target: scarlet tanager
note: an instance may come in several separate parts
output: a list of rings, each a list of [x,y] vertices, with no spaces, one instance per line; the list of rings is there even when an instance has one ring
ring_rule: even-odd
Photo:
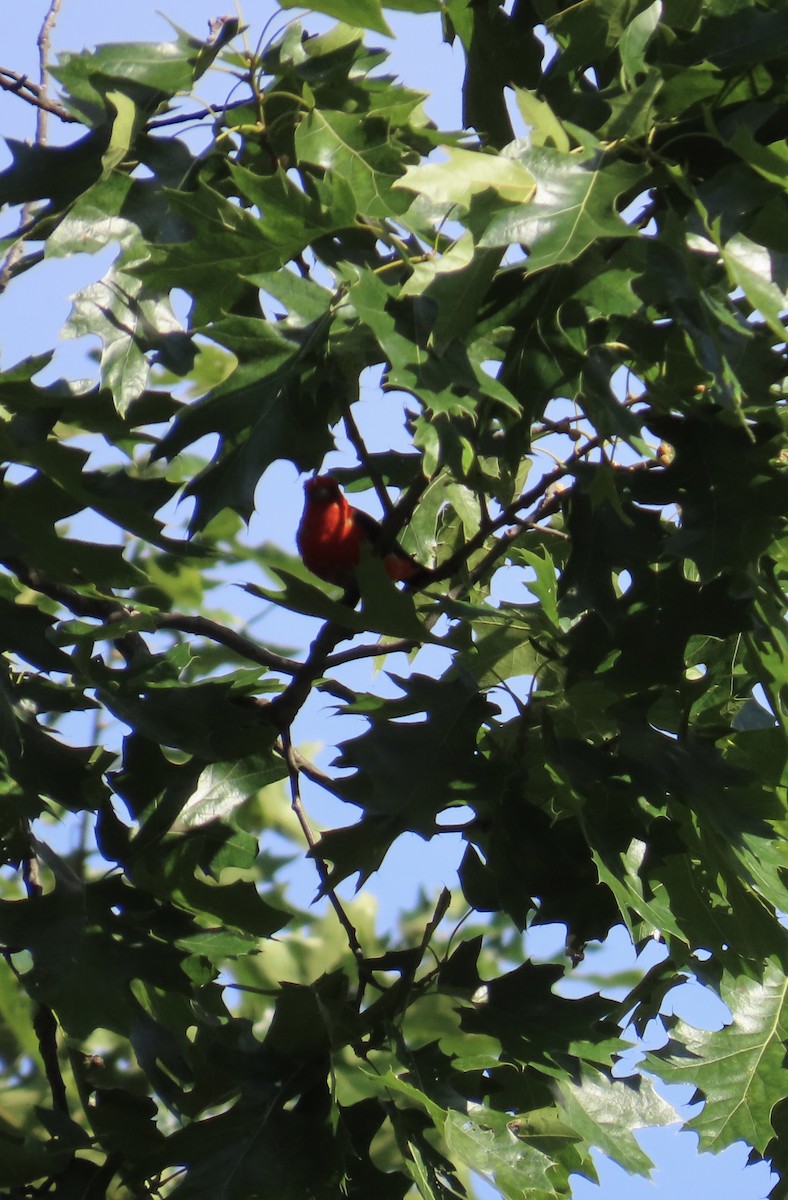
[[[373,554],[380,543],[381,526],[372,516],[350,505],[335,479],[329,475],[319,475],[305,482],[305,507],[297,533],[297,545],[303,561],[309,570],[325,581],[345,587],[352,586],[355,581],[354,569],[359,563],[363,547],[368,547]],[[412,581],[423,569],[394,542],[382,557],[388,577],[394,581]]]

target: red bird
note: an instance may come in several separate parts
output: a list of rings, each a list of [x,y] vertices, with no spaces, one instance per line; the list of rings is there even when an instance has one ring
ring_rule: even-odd
[[[325,581],[345,587],[352,586],[355,581],[354,569],[360,561],[362,547],[366,546],[374,553],[380,541],[381,526],[373,517],[349,504],[335,479],[329,475],[320,475],[305,482],[305,507],[297,533],[297,545],[303,561],[309,570]],[[386,571],[392,581],[410,581],[423,569],[394,542],[382,558]]]

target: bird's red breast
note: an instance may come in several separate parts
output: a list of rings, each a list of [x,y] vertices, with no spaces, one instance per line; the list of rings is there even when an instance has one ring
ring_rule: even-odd
[[[306,567],[321,579],[348,588],[354,581],[354,569],[360,560],[362,544],[374,550],[380,539],[380,525],[374,518],[350,505],[336,481],[329,475],[319,475],[305,482],[305,507],[297,533],[297,546]],[[383,560],[388,575],[393,581],[409,580],[421,569],[400,547],[395,545],[386,554]]]

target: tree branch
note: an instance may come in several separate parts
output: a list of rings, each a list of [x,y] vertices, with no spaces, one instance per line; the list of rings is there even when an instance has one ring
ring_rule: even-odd
[[[251,639],[208,618],[175,612],[169,613],[147,614],[135,611],[134,606],[115,597],[103,596],[86,596],[75,589],[46,580],[38,571],[17,560],[7,558],[3,563],[29,588],[49,597],[77,616],[97,619],[106,624],[139,617],[150,620],[157,630],[174,630],[202,637],[225,646],[249,661],[293,677],[302,671],[304,664],[269,651]],[[139,633],[128,633],[115,640],[127,661],[136,653],[151,653]]]
[[[54,28],[61,5],[62,0],[50,0],[50,5],[38,34],[37,43],[39,58],[39,96],[46,99],[47,79],[52,32]],[[45,105],[38,105],[36,128],[36,144],[45,145],[47,138],[49,108]]]
[[[429,483],[429,479],[420,473],[413,482],[400,496],[396,502],[386,514],[381,524],[380,545],[381,552],[385,552],[399,533],[409,522],[424,491]],[[421,586],[421,578],[419,574],[412,581],[412,586],[417,588]]]
[[[49,1086],[54,1109],[68,1115],[69,1110],[65,1085],[58,1060],[57,1041],[57,1022],[52,1009],[43,1004],[38,1004],[33,1019],[33,1027],[37,1037],[40,1052]]]
[[[565,477],[572,474],[578,462],[607,440],[606,435],[597,435],[589,439],[576,449],[570,457],[540,479],[539,483],[522,494],[509,505],[488,525],[484,526],[457,551],[436,568],[425,571],[423,581],[419,579],[419,586],[425,586],[451,577],[474,552],[482,547],[488,537],[505,526],[522,521],[517,515],[524,509],[537,502],[550,500],[549,492]],[[526,521],[530,527],[550,513],[539,502],[535,511]],[[623,402],[626,408],[640,401],[640,397],[634,397]],[[502,550],[490,550],[492,558],[499,557]],[[478,567],[474,573],[476,578],[480,577]],[[514,538],[510,537],[505,545],[509,544]]]
[[[250,661],[287,675],[294,676],[301,671],[303,664],[275,653],[266,649],[251,639],[228,628],[206,617],[175,612],[154,614],[153,619],[157,629],[170,629],[199,636],[222,645]],[[133,608],[125,610],[133,615]]]
[[[393,511],[393,505],[386,488],[379,474],[371,461],[365,444],[352,412],[351,405],[347,403],[343,416],[343,420],[348,438],[355,450],[357,456],[370,478],[384,513],[384,518],[389,518]]]
[[[37,84],[29,80],[27,76],[7,68],[0,67],[0,88],[19,97],[39,110],[56,116],[65,123],[79,123],[79,119],[59,103],[48,98],[44,89]]]
[[[337,794],[337,786],[335,780],[305,757],[286,740],[283,736],[275,741],[274,747],[288,762],[288,766],[292,764],[298,771],[312,781],[332,794]],[[285,744],[289,745],[289,761]]]
[[[249,106],[249,98],[222,105],[220,110],[215,107],[205,107],[190,113],[177,113],[170,116],[153,119],[148,123],[147,128],[151,130],[197,121],[210,117],[215,119],[219,115],[240,108]]]
[[[76,615],[100,620],[109,624],[127,618],[133,614],[118,598],[102,596],[87,596],[66,585],[53,583],[42,576],[39,571],[16,559],[7,558],[1,561],[20,581],[32,590],[47,596]],[[128,633],[115,638],[115,644],[127,663],[132,663],[141,653],[149,657],[150,651],[139,633]]]
[[[268,718],[273,722],[283,735],[306,700],[314,682],[325,670],[327,661],[336,645],[349,636],[347,628],[338,622],[329,621],[323,625],[312,643],[307,658],[294,675],[287,687],[267,707]],[[350,590],[345,595],[346,603],[355,604],[359,594]]]
[[[317,850],[318,840],[312,829],[302,803],[300,792],[300,774],[305,760],[293,750],[289,730],[283,730],[277,747],[283,755],[288,768],[291,797],[291,807],[301,827],[320,880],[322,892],[327,896],[347,937],[348,944],[360,970],[364,969],[365,974],[369,974],[364,955],[355,927],[348,916],[331,883],[329,869]]]
[[[40,1002],[34,1005],[33,1024],[46,1077],[49,1085],[53,1108],[68,1115],[68,1105],[66,1089],[58,1059],[57,1038],[57,1021],[51,1008]],[[40,875],[39,861],[31,838],[30,852],[22,861],[22,875],[29,903],[36,903],[41,899],[43,892]]]
[[[16,86],[6,90],[16,91],[22,98],[36,107],[35,145],[40,147],[46,145],[48,112],[56,112],[60,116],[65,110],[58,105],[53,106],[47,96],[47,79],[52,32],[63,0],[51,0],[37,37],[39,68],[39,83],[34,85],[25,77],[0,69],[0,85],[5,87],[4,76],[13,76]],[[24,231],[34,213],[34,204],[28,201],[21,210],[18,227],[19,236],[8,252],[0,268],[0,295],[5,290],[23,253],[24,241]]]
[[[340,666],[346,663],[387,654],[402,652],[407,653],[420,644],[412,639],[399,639],[390,642],[380,641],[370,644],[356,646],[330,655],[323,664],[325,670]]]

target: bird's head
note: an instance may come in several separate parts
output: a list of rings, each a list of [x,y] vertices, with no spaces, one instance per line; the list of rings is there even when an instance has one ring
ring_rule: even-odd
[[[342,495],[337,481],[331,475],[319,475],[305,481],[304,488],[307,499],[310,504],[326,505],[337,502]]]

